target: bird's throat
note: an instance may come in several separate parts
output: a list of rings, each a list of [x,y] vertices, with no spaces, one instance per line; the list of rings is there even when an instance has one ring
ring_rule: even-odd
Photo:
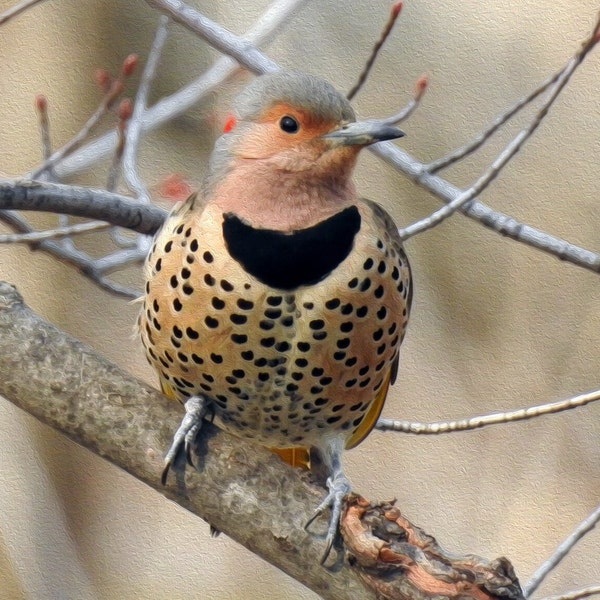
[[[284,232],[291,232],[317,224],[335,215],[355,202],[356,196],[354,185],[347,173],[339,173],[335,176],[324,177],[306,172],[301,178],[298,174],[275,169],[272,164],[249,161],[242,161],[223,178],[208,194],[208,202],[225,214],[233,213],[255,228],[271,229]]]

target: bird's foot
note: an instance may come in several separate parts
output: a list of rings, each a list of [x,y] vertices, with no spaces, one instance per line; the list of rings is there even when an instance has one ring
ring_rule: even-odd
[[[327,480],[327,487],[329,491],[326,497],[317,508],[312,516],[305,525],[306,530],[327,508],[331,508],[331,513],[326,538],[326,547],[320,562],[323,566],[329,556],[334,545],[338,540],[340,533],[340,521],[344,499],[352,489],[348,479],[342,471],[332,474]]]
[[[202,396],[194,396],[187,400],[184,406],[186,413],[180,425],[175,434],[172,442],[165,457],[165,466],[162,473],[161,479],[162,485],[166,484],[168,474],[181,451],[185,451],[186,460],[189,465],[193,466],[192,457],[192,448],[195,440],[202,426],[204,417],[210,409],[210,405],[208,400]]]

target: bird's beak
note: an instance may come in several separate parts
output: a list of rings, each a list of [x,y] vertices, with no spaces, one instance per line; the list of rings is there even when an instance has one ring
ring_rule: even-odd
[[[321,137],[332,148],[355,145],[360,146],[366,146],[377,142],[399,138],[405,135],[403,131],[394,127],[382,120],[365,120],[346,124],[339,128],[326,134]]]

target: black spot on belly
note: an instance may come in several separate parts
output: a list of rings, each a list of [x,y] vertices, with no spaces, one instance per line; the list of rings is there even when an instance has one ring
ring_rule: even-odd
[[[254,228],[230,212],[224,215],[223,234],[230,255],[243,266],[246,271],[268,286],[279,289],[291,290],[303,285],[315,284],[329,275],[348,255],[352,249],[355,236],[360,229],[361,219],[357,208],[353,206],[311,227],[289,233],[267,229]]]

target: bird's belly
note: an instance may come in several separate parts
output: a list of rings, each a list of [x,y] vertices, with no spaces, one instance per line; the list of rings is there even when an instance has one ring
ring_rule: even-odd
[[[220,239],[206,241],[205,249],[182,228],[178,235],[172,235],[160,259],[148,258],[152,270],[140,322],[142,338],[149,360],[157,370],[164,388],[181,401],[193,395],[203,395],[211,399],[217,416],[225,428],[240,436],[253,439],[265,445],[282,447],[315,445],[333,432],[349,438],[361,423],[382,386],[386,385],[404,333],[406,318],[408,280],[397,255],[382,243],[369,249],[373,257],[350,257],[322,281],[290,291],[273,289],[244,271],[219,245]]]

